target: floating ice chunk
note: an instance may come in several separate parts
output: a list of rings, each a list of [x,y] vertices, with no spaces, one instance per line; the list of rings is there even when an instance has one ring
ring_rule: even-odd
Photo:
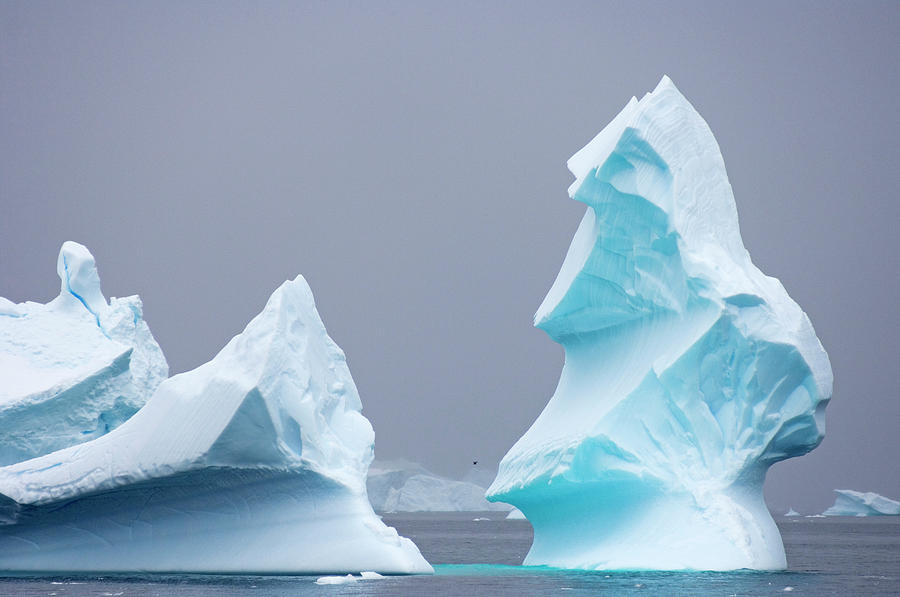
[[[823,512],[823,516],[855,516],[859,517],[868,516],[893,516],[900,515],[900,502],[892,500],[873,492],[859,492],[851,490],[834,490],[837,495],[834,504]]]
[[[376,572],[370,571],[362,571],[359,577],[349,574],[342,576],[330,576],[320,577],[315,581],[317,585],[335,585],[355,583],[361,580],[376,580],[385,578],[384,576]]]
[[[775,278],[767,277],[753,265],[740,237],[736,207],[720,151],[709,127],[666,76],[652,93],[631,101],[601,133],[568,162],[576,180],[569,194],[587,207],[556,280],[535,314],[535,324],[566,349],[566,359],[557,390],[539,417],[506,455],[487,497],[516,505],[534,526],[534,541],[525,564],[590,569],[781,569],[786,565],[780,534],[762,499],[765,472],[773,463],[808,452],[819,444],[824,434],[824,410],[832,392],[832,367],[807,317]]]
[[[795,517],[800,516],[800,513],[794,510],[793,508],[789,508],[789,510],[785,513],[784,517]]]
[[[365,490],[366,473],[373,454],[373,429],[361,412],[360,400],[343,353],[326,333],[305,280],[300,276],[276,289],[262,311],[207,364],[164,381],[142,409],[115,430],[92,441],[0,468],[0,569],[7,571],[118,571],[248,573],[348,572],[362,569],[404,574],[433,572],[414,544],[383,524],[370,507]]]
[[[84,246],[67,240],[62,246],[56,265],[61,282],[61,294],[48,304],[28,302],[19,304],[0,298],[0,437],[0,465],[10,464],[100,437],[120,425],[139,409],[167,376],[169,366],[143,318],[140,297],[112,298],[108,304],[102,293],[94,258]]]
[[[314,584],[321,585],[338,585],[343,584],[356,583],[359,579],[351,574],[348,574],[344,576],[326,576],[317,578]]]

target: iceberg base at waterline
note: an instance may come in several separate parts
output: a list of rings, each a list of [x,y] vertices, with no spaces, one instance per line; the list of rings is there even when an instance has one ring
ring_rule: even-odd
[[[326,333],[305,280],[301,276],[278,287],[260,313],[207,364],[163,381],[141,410],[114,430],[91,441],[0,468],[0,571],[37,573],[110,572],[169,572],[279,574],[356,573],[363,570],[394,574],[434,572],[413,543],[382,523],[369,505],[365,488],[366,472],[373,455],[374,431],[361,412],[361,403],[342,351]]]
[[[228,469],[204,469],[80,498],[71,503],[22,508],[12,502],[4,503],[0,515],[5,519],[15,518],[17,524],[0,529],[0,564],[5,572],[126,572],[135,571],[213,573],[305,574],[346,572],[360,568],[396,574],[432,572],[410,540],[401,537],[374,514],[363,497],[317,473]]]
[[[710,502],[700,506],[693,494],[680,495],[651,490],[637,482],[569,484],[561,480],[554,480],[556,495],[565,495],[566,501],[551,508],[539,501],[531,504],[531,498],[508,494],[507,499],[516,503],[535,530],[533,544],[525,560],[525,565],[544,565],[568,569],[601,570],[731,570],[746,568],[765,570],[784,569],[786,563],[779,531],[767,510],[761,495],[730,496],[724,493],[709,495]],[[595,498],[603,495],[602,504]]]
[[[0,529],[0,561],[4,570],[19,572],[54,571],[126,572],[130,571],[285,574],[342,572],[362,568],[397,574],[431,572],[410,540],[401,537],[377,518],[363,497],[316,473],[223,469],[208,469],[185,473],[81,498],[70,503],[22,508],[7,500],[0,514],[7,522],[13,517],[17,524]]]

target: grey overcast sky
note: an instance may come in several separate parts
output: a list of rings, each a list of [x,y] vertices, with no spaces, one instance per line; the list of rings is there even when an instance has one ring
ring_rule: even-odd
[[[45,302],[59,292],[54,260],[63,240],[86,243],[95,255],[106,296],[142,295],[147,320],[176,374],[206,362],[261,309],[272,289],[300,272],[308,279],[329,332],[345,351],[375,433],[377,458],[407,457],[447,475],[462,476],[475,458],[492,467],[535,419],[554,390],[562,365],[563,351],[532,324],[532,316],[557,272],[584,208],[568,198],[566,160],[608,122],[632,95],[641,96],[667,73],[709,122],[722,148],[738,204],[744,241],[759,268],[778,278],[809,315],[831,358],[836,380],[825,442],[810,455],[773,467],[766,488],[771,506],[817,513],[833,501],[832,488],[852,488],[900,498],[900,398],[898,394],[900,207],[897,197],[900,4],[893,2],[148,2],[51,2],[6,0],[0,11],[0,297]]]

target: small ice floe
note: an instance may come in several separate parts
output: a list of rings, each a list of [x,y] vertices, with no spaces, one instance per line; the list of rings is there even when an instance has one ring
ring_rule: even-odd
[[[476,522],[481,521],[488,521],[491,519],[484,517],[477,517],[479,518],[475,518],[472,520]]]
[[[782,589],[783,592],[790,592],[794,591],[794,587],[790,586],[787,586]]]
[[[315,582],[318,585],[337,585],[357,582],[359,579],[351,574],[344,576],[326,576],[318,578]]]
[[[318,585],[336,585],[354,583],[363,580],[372,580],[383,579],[385,576],[373,571],[362,571],[359,576],[348,574],[344,576],[326,576],[318,578],[315,582]]]

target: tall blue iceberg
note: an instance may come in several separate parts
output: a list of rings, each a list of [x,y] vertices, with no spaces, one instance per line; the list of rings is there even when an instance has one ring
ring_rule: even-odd
[[[830,362],[807,317],[775,278],[767,277],[754,266],[740,236],[735,204],[720,150],[709,127],[667,77],[639,102],[634,97],[606,128],[567,163],[576,178],[569,195],[588,206],[556,280],[536,313],[535,324],[565,348],[566,358],[558,387],[541,415],[505,456],[487,497],[516,505],[534,526],[534,543],[524,563],[586,569],[779,569],[787,566],[780,536],[761,494],[766,472],[773,463],[809,452],[821,442],[824,432],[824,410],[833,390]]]

